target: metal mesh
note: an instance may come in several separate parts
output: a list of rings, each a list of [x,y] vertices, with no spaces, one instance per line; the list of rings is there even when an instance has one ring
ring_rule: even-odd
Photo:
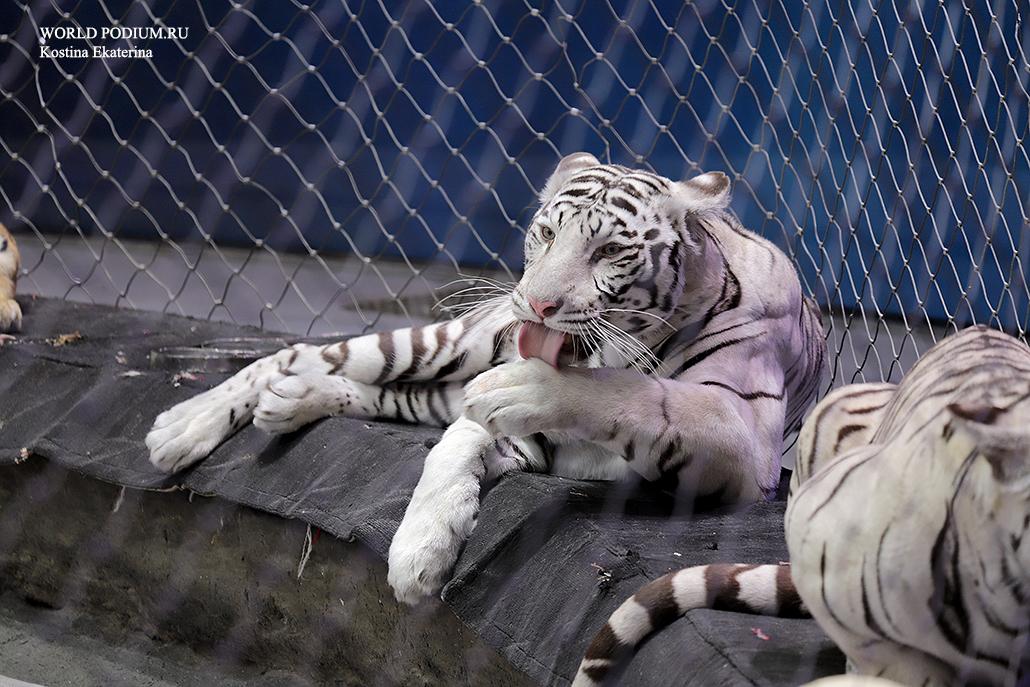
[[[660,2],[650,1],[471,2],[155,3],[104,0],[63,9],[53,2],[11,3],[0,11],[0,191],[4,218],[23,245],[23,291],[233,321],[299,333],[360,332],[429,318],[438,288],[460,272],[518,273],[523,229],[546,175],[563,154],[586,149],[611,162],[643,166],[675,179],[718,168],[735,178],[735,208],[747,226],[777,242],[794,259],[806,288],[831,315],[836,381],[895,378],[942,332],[980,321],[1026,337],[1029,291],[1023,259],[1030,247],[1028,37],[1020,0],[977,2]],[[48,40],[48,48],[130,47],[150,51],[142,56],[95,58],[43,55],[42,28],[173,27],[188,33],[176,38]]]

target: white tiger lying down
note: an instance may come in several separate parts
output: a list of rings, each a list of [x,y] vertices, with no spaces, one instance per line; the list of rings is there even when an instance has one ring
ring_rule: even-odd
[[[424,471],[389,551],[389,580],[399,600],[412,603],[439,592],[476,521],[481,481],[512,470],[543,471],[570,477],[612,479],[634,472],[649,480],[668,479],[693,495],[716,495],[730,501],[760,500],[777,490],[783,434],[797,428],[816,391],[824,356],[824,341],[817,311],[804,299],[792,264],[775,246],[743,229],[728,211],[729,180],[717,172],[678,183],[646,172],[601,164],[587,153],[564,157],[546,185],[525,241],[525,274],[517,286],[453,321],[360,337],[328,346],[299,344],[250,365],[228,381],[159,415],[146,440],[154,466],[173,472],[197,462],[248,421],[272,433],[288,432],[332,414],[451,425],[426,459]]]
[[[803,426],[786,518],[786,534],[792,565],[708,565],[681,570],[649,583],[620,607],[590,645],[573,685],[596,685],[615,672],[613,667],[650,633],[692,609],[705,607],[781,616],[812,615],[845,653],[857,674],[885,678],[906,685],[1023,685],[1030,677],[1030,499],[1030,348],[1010,336],[977,326],[954,335],[931,349],[899,384],[861,384],[844,387],[823,399]]]

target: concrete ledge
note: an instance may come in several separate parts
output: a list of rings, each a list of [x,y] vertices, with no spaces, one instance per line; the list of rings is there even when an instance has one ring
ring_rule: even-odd
[[[125,489],[90,479],[35,457],[21,464],[0,467],[0,637],[8,635],[0,655],[0,674],[49,685],[97,683],[99,677],[111,684],[280,684],[526,685],[530,681],[480,640],[439,601],[413,611],[396,604],[386,583],[386,565],[363,545],[319,536],[299,579],[297,573],[307,526],[214,498]]]

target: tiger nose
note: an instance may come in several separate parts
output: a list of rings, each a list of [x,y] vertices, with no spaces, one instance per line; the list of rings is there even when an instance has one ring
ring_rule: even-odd
[[[531,297],[528,297],[529,304],[537,315],[543,319],[556,314],[561,307],[563,303],[562,299],[541,301]]]

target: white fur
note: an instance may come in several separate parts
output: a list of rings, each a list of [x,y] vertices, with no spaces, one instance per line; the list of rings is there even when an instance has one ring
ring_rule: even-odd
[[[609,624],[617,638],[624,643],[634,643],[651,631],[652,627],[648,610],[643,606],[631,598],[621,605],[609,618]]]
[[[480,483],[485,474],[484,456],[493,445],[493,439],[479,424],[460,417],[446,431],[441,440],[428,454],[422,474],[403,519],[391,544],[388,559],[388,581],[399,601],[412,604],[439,592],[447,578],[462,546],[474,528],[479,506]]]
[[[481,425],[495,436],[525,436],[542,431],[561,431],[567,429],[581,416],[579,409],[590,400],[577,395],[577,387],[569,377],[536,358],[502,364],[479,375],[465,387],[465,416]]]
[[[736,579],[741,588],[736,598],[745,603],[750,607],[766,614],[775,614],[778,609],[777,599],[775,593],[777,588],[776,579],[778,574],[775,566],[763,565],[756,568],[738,574]]]
[[[707,585],[705,579],[705,566],[693,566],[679,571],[673,576],[672,583],[674,597],[678,607],[682,611],[707,606]]]
[[[150,453],[150,462],[166,473],[184,469],[207,456],[228,435],[230,428],[227,408],[232,404],[230,392],[222,387],[215,387],[158,415],[145,441]]]

